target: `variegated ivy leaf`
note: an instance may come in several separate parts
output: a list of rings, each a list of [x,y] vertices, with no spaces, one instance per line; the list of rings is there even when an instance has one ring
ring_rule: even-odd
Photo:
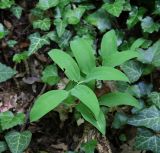
[[[51,26],[51,22],[50,18],[44,18],[46,19],[34,21],[33,24],[33,28],[36,29],[37,28],[42,30],[47,31],[49,30]]]
[[[10,131],[12,132],[8,132],[5,136],[5,139],[11,152],[14,153],[22,153],[28,146],[31,140],[32,135],[30,131],[25,131],[20,133],[15,131]]]
[[[148,16],[144,18],[141,23],[141,26],[143,30],[143,32],[151,33],[156,32],[158,32],[160,28],[160,24],[156,22],[154,22],[152,18]]]
[[[58,37],[60,37],[64,34],[65,30],[65,29],[67,25],[65,21],[59,18],[54,20],[54,25],[56,26],[56,30],[58,35]]]
[[[160,93],[156,92],[152,92],[149,96],[149,98],[150,102],[154,104],[160,109]]]
[[[9,67],[1,63],[0,64],[0,82],[3,82],[13,77],[16,73],[16,71]]]
[[[13,6],[11,9],[11,11],[15,17],[16,16],[19,20],[20,18],[21,17],[23,8],[19,6]]]
[[[39,49],[45,45],[51,44],[50,43],[47,37],[43,36],[41,37],[39,33],[35,33],[33,34],[32,34],[29,36],[30,42],[31,43],[29,47],[29,51],[28,55],[30,55],[36,52],[37,50],[38,52],[38,48]]]
[[[5,130],[13,127],[18,125],[22,125],[25,121],[25,115],[23,113],[19,113],[15,115],[11,112],[9,111],[1,113],[0,114],[0,126],[1,130]]]
[[[80,6],[76,8],[72,10],[73,9],[68,9],[65,14],[65,19],[67,20],[68,24],[70,24],[74,25],[79,23],[81,18],[85,11],[86,9],[84,8],[86,7]]]
[[[160,40],[157,41],[150,47],[146,50],[140,50],[139,53],[140,53],[138,59],[140,62],[153,65],[153,66],[158,67],[160,66],[160,59],[159,61],[160,55]]]
[[[43,10],[46,10],[55,6],[59,3],[59,0],[39,0],[38,5],[37,3],[37,7]]]
[[[129,79],[131,83],[132,81],[132,83],[138,80],[141,76],[143,72],[143,68],[142,64],[137,62],[138,61],[129,60],[131,61],[125,62],[125,63],[121,65],[121,68],[127,76]]]
[[[114,16],[119,17],[121,13],[123,10],[123,6],[125,3],[125,1],[123,0],[114,0],[116,1],[112,4],[108,3],[104,4],[104,6],[103,6],[105,10],[109,13]]]
[[[2,141],[0,141],[0,153],[2,153],[8,149],[7,146],[6,142]]]
[[[106,15],[108,15],[106,11],[102,9],[100,9],[95,12],[89,15],[86,19],[86,21],[90,24],[95,26],[102,32],[106,31],[107,29],[111,29],[111,24],[109,20],[109,17]],[[105,19],[104,17],[105,15]]]
[[[134,145],[135,149],[140,150],[154,151],[152,152],[154,153],[160,153],[160,137],[151,131],[147,129],[138,129],[137,135],[135,140],[135,144]]]
[[[160,110],[158,110],[156,106],[152,106],[148,108],[146,108],[142,110],[137,114],[132,117],[128,120],[128,124],[136,126],[141,126],[146,127],[153,130],[158,132],[159,130],[160,132]]]

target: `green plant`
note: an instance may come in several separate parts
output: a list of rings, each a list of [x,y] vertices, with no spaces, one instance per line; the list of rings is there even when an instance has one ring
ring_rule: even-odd
[[[5,136],[5,141],[0,141],[0,152],[3,152],[9,150],[12,152],[10,153],[22,153],[28,146],[30,142],[31,138],[32,135],[30,131],[16,132],[15,130],[11,130],[6,132],[4,138]],[[7,130],[19,125],[23,125],[25,122],[25,117],[24,113],[18,113],[14,115],[12,112],[8,111],[0,113],[0,131],[3,132],[6,130]]]
[[[99,130],[103,134],[105,134],[106,125],[105,116],[104,112],[101,109],[101,105],[105,106],[112,107],[120,105],[129,105],[134,106],[138,108],[140,106],[138,101],[130,95],[126,93],[122,93],[118,92],[108,93],[98,98],[95,93],[95,85],[97,80],[105,80],[120,81],[129,82],[128,78],[120,71],[114,68],[114,66],[117,66],[130,59],[138,56],[138,52],[130,50],[119,52],[117,50],[117,43],[115,31],[111,30],[105,34],[102,40],[101,47],[101,53],[102,65],[97,62],[94,53],[95,53],[92,47],[92,43],[88,39],[82,38],[75,38],[70,44],[71,49],[74,57],[76,61],[67,53],[61,50],[57,49],[53,49],[48,53],[51,58],[64,72],[69,80],[69,84],[73,83],[70,88],[63,90],[55,90],[49,91],[38,98],[35,103],[30,113],[30,118],[31,122],[35,121],[39,119],[63,102],[67,105],[74,106],[81,114],[85,120],[89,122]],[[122,58],[117,59],[117,53]],[[112,58],[108,58],[111,54]],[[79,100],[76,102],[77,98]]]

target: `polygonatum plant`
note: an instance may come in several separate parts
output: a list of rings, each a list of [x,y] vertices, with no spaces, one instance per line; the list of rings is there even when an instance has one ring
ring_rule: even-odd
[[[121,52],[117,51],[117,38],[114,30],[111,30],[104,35],[102,41],[100,50],[101,50],[101,59],[98,65],[98,60],[96,60],[96,56],[91,41],[85,38],[75,38],[70,44],[71,52],[70,54],[66,52],[59,49],[54,49],[48,52],[50,57],[64,72],[69,81],[67,87],[63,90],[52,90],[45,93],[36,99],[34,106],[31,108],[30,117],[31,122],[39,120],[42,117],[63,102],[65,104],[75,106],[75,109],[79,111],[85,120],[89,122],[99,130],[103,134],[105,134],[106,124],[105,115],[100,106],[114,107],[120,105],[129,105],[139,107],[139,102],[135,98],[130,95],[126,93],[114,92],[105,94],[100,97],[96,96],[95,91],[96,90],[95,86],[97,80],[108,81],[120,81],[129,82],[127,76],[119,70],[114,67],[119,65],[128,60],[134,58],[138,56],[138,53],[134,50],[129,50]],[[72,58],[71,54],[74,56]]]

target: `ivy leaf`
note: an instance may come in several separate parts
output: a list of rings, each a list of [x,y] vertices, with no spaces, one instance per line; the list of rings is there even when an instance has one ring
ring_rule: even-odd
[[[73,24],[74,25],[79,23],[81,18],[85,11],[85,7],[81,6],[80,6],[76,8],[72,10],[73,9],[68,9],[65,14],[65,19],[67,20],[68,24]]]
[[[116,1],[112,4],[108,3],[104,4],[103,8],[109,13],[114,16],[119,17],[121,13],[123,10],[123,6],[125,3],[125,1],[123,0],[114,0]]]
[[[53,90],[49,91],[45,93],[39,97],[38,98],[35,102],[35,103],[31,110],[30,114],[30,118],[31,122],[36,121],[45,115],[60,104],[64,100],[68,97],[68,92],[64,90]]]
[[[58,36],[59,37],[60,37],[64,34],[65,30],[65,29],[67,25],[64,20],[59,19],[55,19],[54,22],[55,27],[56,25],[56,29]]]
[[[143,51],[144,50],[139,51],[140,54],[139,55],[138,60],[142,62],[142,63],[151,64],[155,66],[155,67],[159,67],[160,65],[160,59],[159,61],[160,55],[160,40],[159,40],[156,42],[150,47],[148,49]]]
[[[0,23],[0,39],[2,39],[5,35],[5,30],[3,24]]]
[[[13,56],[13,61],[17,63],[21,63],[21,62],[26,60],[28,57],[28,52],[27,51],[23,51],[25,52],[18,53]]]
[[[125,62],[125,63],[121,65],[121,68],[128,77],[130,81],[131,83],[132,81],[132,83],[138,80],[141,76],[143,72],[143,68],[141,64],[136,61],[130,60],[131,61]]]
[[[52,50],[48,53],[52,60],[63,70],[64,70],[66,75],[69,79],[74,81],[77,82],[80,80],[81,76],[80,77],[80,72],[79,68],[77,64],[72,57],[68,54],[58,49],[54,49]]]
[[[60,79],[58,75],[57,68],[55,65],[48,65],[44,70],[42,73],[42,78],[41,78],[43,82],[48,84],[51,85],[51,86],[56,84],[56,82],[57,84]]]
[[[48,10],[50,8],[57,6],[59,2],[59,0],[39,0],[38,5],[37,3],[37,7],[43,10]]]
[[[0,141],[0,153],[2,153],[8,149],[7,146],[6,142],[2,141]]]
[[[160,109],[160,93],[156,92],[153,92],[148,95],[150,102],[154,104],[155,105]]]
[[[90,24],[95,26],[102,32],[106,31],[107,29],[111,29],[111,24],[109,18],[107,17],[107,13],[104,11],[106,10],[100,9],[98,10],[92,14],[91,13],[88,17],[87,15],[86,21]],[[105,19],[104,17],[105,15]]]
[[[81,103],[77,105],[76,109],[80,112],[84,119],[90,123],[94,126],[104,135],[105,135],[106,129],[106,121],[104,113],[100,110],[98,118],[96,120],[90,111],[84,104]]]
[[[13,0],[1,0],[0,3],[0,9],[4,9],[9,8],[16,2]]]
[[[14,153],[22,153],[28,146],[31,140],[32,135],[30,131],[25,131],[20,133],[15,131],[10,131],[12,132],[8,132],[5,136],[5,139],[8,145],[11,152]]]
[[[134,147],[136,148],[134,149],[141,150],[145,150],[149,151],[149,150],[154,152],[155,153],[160,153],[160,137],[154,133],[147,129],[145,129],[139,128],[137,134],[135,141]]]
[[[134,27],[138,22],[142,20],[143,16],[146,11],[146,9],[141,7],[139,9],[136,5],[135,7],[133,7],[131,12],[129,14],[129,18],[127,20],[127,25],[129,29]]]
[[[153,14],[160,15],[160,1],[158,0],[156,0],[155,3],[155,12],[154,10]]]
[[[31,43],[29,47],[29,53],[28,54],[29,56],[37,51],[39,51],[37,50],[41,48],[45,45],[51,44],[50,43],[46,37],[45,36],[41,37],[39,33],[33,33],[35,34],[31,34],[29,37]]]
[[[44,18],[46,19],[38,20],[33,22],[33,28],[36,29],[36,28],[40,29],[44,31],[48,31],[49,30],[51,26],[51,22],[50,18]]]
[[[127,93],[116,92],[112,93],[106,94],[99,98],[100,104],[101,105],[107,106],[109,107],[113,107],[121,105],[128,105],[133,106],[139,108],[140,108],[140,104],[134,97]]]
[[[75,58],[76,58],[76,60],[81,70],[84,74],[88,74],[92,68],[96,67],[96,63],[95,58],[93,52],[94,54],[94,51],[91,45],[92,44],[85,39],[83,38],[78,38],[70,42],[71,49]]]
[[[152,105],[154,106],[152,106],[148,108],[146,108],[142,110],[136,115],[132,117],[128,120],[128,124],[136,126],[141,126],[146,127],[153,130],[158,132],[159,130],[160,132],[160,111],[155,107],[157,106]]]
[[[114,118],[114,119],[112,123],[112,127],[116,129],[120,129],[123,125],[127,124],[128,117],[122,112],[116,112]]]
[[[71,95],[72,95],[77,98],[86,106],[87,106],[94,115],[95,118],[97,119],[99,116],[100,109],[99,107],[99,103],[96,96],[92,90],[88,87],[84,85],[78,85],[74,87],[71,91]]]
[[[25,115],[23,113],[19,113],[15,115],[11,112],[9,111],[1,113],[0,114],[0,125],[2,130],[5,130],[13,127],[18,125],[22,125],[25,121]]]
[[[102,67],[97,67],[93,68],[89,74],[87,76],[85,81],[84,79],[84,82],[88,82],[92,80],[106,80],[119,81],[123,81],[127,82],[129,81],[127,77],[120,71],[114,68],[105,66],[100,66]]]
[[[143,32],[152,33],[156,31],[157,33],[159,31],[160,25],[159,23],[154,22],[152,18],[148,16],[146,17],[143,19],[142,18],[141,26],[143,30]]]
[[[16,16],[19,20],[20,19],[22,14],[23,8],[20,6],[13,6],[11,9],[11,11],[15,17]]]
[[[17,41],[15,40],[9,40],[8,42],[7,40],[7,45],[11,48],[13,48],[17,43]]]
[[[1,63],[0,64],[0,82],[3,82],[13,77],[16,73],[16,71],[9,67]]]

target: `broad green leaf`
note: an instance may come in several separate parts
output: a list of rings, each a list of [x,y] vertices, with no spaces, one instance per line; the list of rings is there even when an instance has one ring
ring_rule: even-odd
[[[142,150],[153,151],[153,153],[160,153],[160,137],[153,132],[147,129],[141,128],[139,128],[137,132],[137,135],[135,141],[134,148],[137,150]]]
[[[134,27],[138,22],[142,20],[143,16],[146,11],[146,9],[141,7],[139,9],[136,5],[135,7],[133,7],[131,12],[129,14],[129,18],[127,20],[127,25],[129,29]]]
[[[1,63],[0,64],[0,82],[3,82],[13,77],[16,73],[16,71],[9,67]]]
[[[156,42],[150,47],[146,50],[142,51],[144,50],[139,51],[140,55],[139,53],[139,58],[137,59],[143,63],[150,64],[151,64],[155,66],[155,67],[159,67],[160,65],[160,59],[159,61],[160,55],[160,40],[159,40]]]
[[[44,18],[46,19],[38,20],[33,22],[33,28],[36,29],[36,28],[40,29],[44,31],[48,31],[49,30],[51,26],[51,22],[50,18]]]
[[[108,57],[112,54],[117,52],[117,38],[114,30],[111,30],[105,34],[102,39],[101,46],[101,55],[103,60]]]
[[[152,93],[148,95],[150,102],[155,105],[160,109],[160,93],[156,92],[152,92]]]
[[[5,30],[3,24],[0,23],[0,39],[2,39],[5,35]]]
[[[91,140],[87,142],[82,144],[81,146],[81,150],[87,153],[94,153],[97,145],[97,141],[95,140]]]
[[[135,40],[131,46],[130,49],[134,51],[144,44],[145,40],[146,39],[140,38],[139,38]]]
[[[80,79],[80,72],[79,68],[77,64],[72,57],[68,54],[58,49],[54,49],[52,50],[48,53],[51,58],[61,69],[65,71],[66,76],[71,80],[78,82]]]
[[[103,8],[109,13],[114,16],[119,17],[123,10],[123,6],[125,3],[125,1],[123,0],[114,0],[116,1],[112,4],[108,3],[104,4]]]
[[[58,82],[60,79],[58,75],[57,68],[55,65],[48,65],[44,70],[42,73],[42,77],[41,78],[43,82],[48,84],[51,85],[55,85],[57,82],[58,84]]]
[[[160,28],[160,24],[156,22],[154,22],[152,18],[149,16],[145,17],[143,20],[142,18],[141,26],[143,30],[143,32],[151,33],[156,32],[158,32]]]
[[[64,34],[65,30],[65,29],[67,25],[64,20],[57,18],[59,19],[55,19],[54,22],[55,27],[56,25],[56,29],[58,36],[59,37],[60,37]]]
[[[26,60],[28,57],[28,52],[27,51],[23,51],[25,52],[18,53],[13,56],[13,61],[17,63],[21,63],[21,62]]]
[[[2,153],[7,150],[8,150],[8,149],[7,145],[5,141],[0,141],[0,153]]]
[[[85,120],[92,124],[94,126],[104,135],[105,135],[106,131],[106,121],[104,113],[100,110],[99,115],[97,119],[95,119],[89,109],[82,103],[78,104],[76,108],[77,108],[77,109],[81,114]]]
[[[59,0],[39,0],[38,5],[37,3],[37,7],[43,10],[48,10],[50,8],[57,6],[59,2]]]
[[[13,127],[18,125],[22,125],[25,121],[25,115],[23,113],[19,113],[15,115],[11,112],[9,111],[4,112],[0,113],[0,126],[2,130],[5,130]]]
[[[68,24],[73,24],[74,25],[79,23],[81,18],[83,15],[85,11],[85,7],[81,6],[80,6],[76,8],[75,7],[72,11],[72,9],[68,9],[65,14],[65,19],[67,20]]]
[[[71,95],[72,95],[77,98],[86,106],[87,106],[94,115],[95,118],[98,119],[100,110],[99,103],[96,96],[92,90],[88,87],[84,85],[78,85],[74,87],[71,91]]]
[[[30,43],[31,43],[29,47],[29,53],[28,54],[29,56],[37,51],[39,51],[37,50],[41,48],[45,45],[51,44],[50,43],[47,38],[43,36],[41,37],[39,33],[33,33],[35,34],[31,34],[29,37]]]
[[[30,118],[31,122],[35,121],[39,119],[45,115],[56,107],[65,100],[68,96],[68,92],[64,90],[52,90],[50,91],[49,91],[45,93],[39,97],[38,98],[35,102],[34,105],[31,110],[30,114]]]
[[[27,149],[28,146],[31,140],[32,135],[30,131],[25,131],[20,133],[15,131],[10,131],[12,132],[8,132],[5,136],[5,139],[11,152],[12,153],[21,153],[26,149]]]
[[[86,21],[90,24],[96,26],[101,32],[105,32],[107,29],[111,29],[111,25],[108,15],[107,17],[107,13],[104,11],[106,10],[100,9],[98,10],[92,14],[91,13],[88,17],[87,15]],[[104,17],[105,15],[105,19]]]
[[[117,52],[112,54],[106,58],[104,59],[103,64],[105,66],[109,66],[114,67],[120,65],[129,60],[133,58],[138,57],[139,53],[138,55],[138,52],[130,50],[126,50],[128,51]]]
[[[16,2],[13,0],[0,0],[0,9],[4,9],[9,8]]]
[[[132,81],[132,83],[138,80],[141,76],[143,72],[143,68],[141,64],[136,61],[129,61],[125,62],[125,63],[121,65],[121,68],[127,76],[129,79],[131,83]]]
[[[136,126],[141,126],[146,127],[153,130],[158,132],[159,130],[160,132],[160,110],[158,110],[156,106],[152,105],[154,106],[152,106],[148,108],[146,108],[142,110],[137,114],[133,116],[128,120],[128,124]]]
[[[22,14],[23,8],[20,6],[13,6],[11,9],[11,11],[15,17],[16,16],[19,20],[20,19]]]
[[[85,81],[84,79],[84,82],[88,82],[92,80],[107,80],[120,81],[124,81],[129,82],[129,81],[125,74],[118,70],[114,68],[105,66],[100,66],[102,67],[97,67],[93,68],[89,74],[87,76]]]
[[[88,74],[91,70],[92,68],[96,67],[96,65],[95,58],[93,53],[94,53],[93,49],[91,45],[86,39],[82,38],[77,38],[79,39],[72,40],[70,44],[72,52],[73,52],[75,59],[76,57],[76,61],[77,61],[80,68],[83,73]]]
[[[115,107],[121,105],[128,105],[133,106],[139,108],[140,106],[140,104],[134,97],[127,93],[115,92],[111,93],[106,94],[99,98],[100,104],[101,105],[107,106],[110,107]]]

